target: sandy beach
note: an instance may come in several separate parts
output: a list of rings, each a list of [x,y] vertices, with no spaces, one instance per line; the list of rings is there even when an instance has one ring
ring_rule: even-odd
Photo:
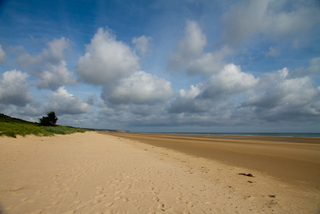
[[[119,133],[106,133],[88,132],[83,134],[59,135],[52,137],[43,137],[29,136],[16,138],[0,137],[0,213],[97,213],[264,213],[320,213],[320,148],[319,139],[253,138],[226,137],[218,136],[211,138],[204,136],[162,135]]]

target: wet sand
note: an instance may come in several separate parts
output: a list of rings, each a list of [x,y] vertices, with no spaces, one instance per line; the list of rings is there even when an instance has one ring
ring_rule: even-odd
[[[320,189],[320,138],[279,137],[247,136],[206,135],[187,135],[165,134],[124,133],[112,133],[112,135],[119,136],[156,146],[171,149],[191,155],[220,161],[227,164],[258,170],[276,177],[284,181],[316,189]]]

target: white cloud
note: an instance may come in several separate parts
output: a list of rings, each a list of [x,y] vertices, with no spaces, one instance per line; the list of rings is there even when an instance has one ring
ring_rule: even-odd
[[[170,107],[168,108],[168,112],[173,113],[193,113],[198,114],[200,113],[209,117],[213,112],[219,112],[221,118],[223,114],[224,115],[230,115],[230,106],[235,105],[233,98],[238,95],[241,97],[247,94],[253,93],[253,92],[259,81],[259,78],[256,78],[251,74],[246,73],[241,71],[240,67],[233,64],[228,64],[221,70],[216,74],[212,75],[209,79],[205,84],[201,83],[195,86],[191,85],[187,91],[183,90],[183,89],[179,91],[178,95],[175,99],[170,102]],[[240,98],[240,103],[243,98]]]
[[[140,67],[138,62],[139,58],[135,53],[131,51],[130,47],[120,41],[116,41],[115,36],[110,33],[108,29],[99,28],[97,32],[92,39],[90,44],[86,46],[86,52],[84,56],[80,57],[76,65],[76,71],[82,81],[92,84],[98,85],[102,85],[106,84],[111,83],[120,79],[120,78],[127,77],[135,71],[137,71]]]
[[[25,106],[25,105],[33,100],[33,96],[32,95],[29,91],[29,86],[27,80],[27,78],[30,76],[26,73],[22,73],[21,71],[14,70],[10,70],[12,71],[7,71],[2,74],[2,78],[0,82],[0,102],[3,104],[11,104],[19,106]]]
[[[57,115],[70,114],[76,114],[87,113],[91,111],[91,109],[90,105],[83,101],[82,101],[76,96],[67,92],[67,91],[62,85],[57,91],[53,92],[49,102],[45,103],[43,108],[47,111],[55,111]]]
[[[147,73],[143,71],[139,71],[134,73],[130,76],[126,78],[121,79],[118,84],[111,87],[105,87],[102,96],[103,99],[113,104],[153,104],[158,102],[162,102],[167,100],[174,96],[174,94],[171,87],[171,83],[162,78]]]
[[[202,30],[195,21],[187,21],[185,31],[185,36],[178,44],[178,52],[174,53],[170,58],[168,64],[169,69],[179,70],[186,64],[191,60],[197,59],[199,57],[203,54],[203,50],[207,43],[207,41],[206,37],[203,33]]]
[[[201,84],[195,85],[197,86],[192,85],[190,86],[188,91],[186,91],[183,89],[181,89],[178,93],[178,97],[190,99],[194,99],[195,98],[202,92],[203,84],[199,83]]]
[[[249,73],[242,72],[240,66],[237,66],[231,63],[231,64],[226,65],[223,70],[219,73],[215,75],[212,75],[209,81],[203,94],[204,97],[208,97],[212,98],[216,96],[226,95],[230,95],[244,92],[251,89],[259,82],[259,78],[255,78],[252,74],[247,74]]]
[[[226,45],[218,50],[211,52],[205,53],[204,49],[207,44],[207,40],[197,22],[193,21],[188,21],[186,24],[185,35],[178,44],[178,52],[173,53],[170,57],[168,61],[167,68],[174,70],[178,70],[185,69],[188,75],[195,75],[200,74],[209,76],[215,73],[220,71],[225,65],[224,58],[228,55],[233,53],[233,50]]]
[[[312,80],[309,76],[294,78],[290,78],[289,72],[287,68],[274,72],[265,74],[265,76],[261,79],[261,83],[255,95],[243,102],[243,106],[251,106],[259,116],[257,116],[269,120],[280,120],[284,119],[289,120],[294,120],[298,118],[303,119],[309,117],[320,116],[320,109],[318,104],[320,100],[320,92],[313,87]]]
[[[38,79],[36,84],[39,89],[49,89],[54,90],[58,89],[61,85],[67,84],[71,85],[77,83],[72,77],[72,72],[68,71],[66,62],[64,59],[66,50],[70,48],[69,40],[63,37],[59,39],[54,39],[47,43],[48,48],[42,50],[42,51],[39,55],[33,56],[26,52],[16,58],[16,62],[22,67],[30,71],[30,73]]]
[[[276,40],[280,38],[290,39],[292,35],[305,34],[316,25],[320,23],[320,13],[317,7],[303,1],[284,1],[262,0],[260,1],[250,0],[248,1],[244,1],[234,6],[226,13],[222,17],[222,22],[225,29],[223,36],[222,42],[231,45],[238,45],[251,36],[259,34]],[[289,8],[292,10],[285,10]]]
[[[31,71],[33,75],[37,76],[38,73],[41,73],[42,69],[42,67],[48,64],[48,63],[53,64],[60,63],[60,61],[64,60],[64,53],[69,49],[70,45],[69,39],[64,38],[66,37],[62,37],[59,39],[54,39],[51,41],[47,43],[48,48],[42,50],[40,54],[35,56],[31,56],[28,52],[24,52],[24,53],[16,58],[16,62],[22,67]]]
[[[42,71],[39,75],[37,84],[38,88],[42,89],[49,88],[52,90],[56,90],[60,87],[66,84],[67,84],[71,85],[76,83],[76,81],[72,78],[72,74],[66,67],[66,62],[62,60],[57,66],[55,65],[49,64],[47,67],[48,70]]]
[[[213,105],[208,105],[208,102],[203,101],[205,100],[197,99],[197,97],[203,92],[204,86],[203,84],[199,83],[197,86],[191,85],[187,91],[183,89],[180,90],[176,98],[170,102],[170,107],[169,105],[168,112],[171,113],[194,113],[205,112],[209,110],[212,106]]]
[[[43,105],[42,101],[38,100],[34,100],[33,102],[27,104],[26,106],[20,107],[16,110],[20,115],[27,116],[39,117],[39,116],[44,114],[47,112],[44,112]],[[37,121],[39,120],[34,120]]]
[[[65,59],[65,52],[70,46],[70,41],[64,37],[59,38],[61,39],[55,39],[55,38],[51,41],[47,43],[47,44],[49,48],[48,50],[44,50],[48,52],[47,54],[49,58],[49,61],[51,61],[51,63],[58,63],[63,60]]]
[[[2,45],[0,43],[0,64],[4,64],[5,63],[7,59],[5,51],[2,49]]]
[[[203,34],[201,28],[199,27],[197,22],[193,21],[187,21],[186,25],[185,34],[185,38],[183,38],[183,40],[179,42],[178,46],[179,46],[180,53],[183,58],[193,58],[193,57],[201,55],[203,52],[203,48],[206,46],[207,42],[206,36]]]
[[[315,77],[319,75],[320,75],[320,57],[315,58],[311,59],[309,67],[306,68],[302,67],[296,69],[292,72],[290,73],[288,77],[292,78],[297,77],[302,77],[306,76]]]
[[[310,66],[307,68],[306,73],[309,74],[315,74],[320,75],[320,57],[316,57],[318,58],[313,58],[310,63]]]
[[[231,49],[225,46],[224,48],[215,52],[203,54],[202,56],[195,60],[190,62],[186,70],[189,75],[202,74],[209,76],[210,75],[219,71],[223,68],[225,64],[223,60],[226,55],[232,53]]]
[[[253,34],[259,29],[261,24],[265,18],[265,15],[268,7],[269,1],[264,0],[258,1],[250,0],[252,1],[247,1],[239,3],[238,5],[234,5],[227,13],[222,16],[222,22],[224,26],[225,30],[222,40],[227,42],[228,44],[240,41],[244,39],[249,35]]]
[[[134,37],[132,40],[132,44],[136,45],[135,46],[135,49],[140,52],[140,53],[143,57],[147,53],[149,48],[149,44],[152,40],[152,38],[151,37],[147,37],[144,35],[138,38]]]

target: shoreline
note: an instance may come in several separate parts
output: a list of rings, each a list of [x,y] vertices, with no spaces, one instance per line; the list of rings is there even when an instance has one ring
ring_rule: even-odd
[[[243,132],[235,133],[222,133],[224,132],[218,133],[213,133],[207,132],[209,133],[203,132],[133,132],[127,131],[127,133],[147,134],[157,134],[180,135],[197,135],[216,136],[233,136],[240,137],[244,136],[255,137],[253,136],[260,137],[292,137],[311,138],[320,138],[320,133],[276,133],[272,132],[268,133],[247,133]]]
[[[145,133],[110,133],[111,135],[139,141],[148,144],[178,151],[192,156],[205,158],[221,162],[227,164],[257,170],[271,175],[286,182],[314,189],[320,190],[320,138],[280,137],[235,136],[215,135],[210,136],[204,135],[153,134]]]

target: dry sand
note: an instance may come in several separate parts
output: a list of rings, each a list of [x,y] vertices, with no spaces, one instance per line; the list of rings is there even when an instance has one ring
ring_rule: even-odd
[[[153,145],[171,149],[191,155],[219,161],[228,164],[258,170],[276,177],[284,181],[298,185],[307,186],[313,189],[320,189],[320,138],[280,137],[246,136],[202,135],[185,135],[163,134],[126,133],[113,133],[114,135],[136,140]]]
[[[304,178],[298,178],[299,182],[291,182],[284,177],[274,177],[272,173],[266,173],[258,167],[239,167],[244,163],[234,164],[218,161],[212,158],[203,156],[199,150],[194,149],[198,155],[192,152],[180,151],[183,146],[176,145],[174,150],[143,143],[133,139],[125,139],[128,135],[122,137],[91,132],[63,136],[43,137],[28,136],[15,139],[4,137],[0,137],[0,195],[1,213],[143,213],[315,213],[319,212],[320,198],[320,192],[313,178],[309,183]],[[275,157],[280,157],[284,153],[283,160],[290,160],[304,161],[319,166],[319,143],[298,143],[287,153],[288,148],[284,146],[275,149],[264,141],[256,141],[243,139],[243,147],[225,139],[232,146],[227,148],[220,146],[218,151],[227,153],[228,149],[234,153],[247,154],[249,158],[260,156],[265,159],[271,151]],[[193,139],[193,144],[201,142],[205,145],[212,145],[211,141],[206,142],[200,139]],[[171,140],[175,142],[189,142],[181,135],[179,139]],[[176,137],[171,136],[156,142],[166,142]],[[255,177],[249,177],[238,173],[250,173]],[[229,154],[231,161],[240,160],[240,154],[236,159],[232,159]],[[255,150],[259,153],[255,156],[251,156]],[[263,145],[262,149],[257,148],[259,143]],[[193,145],[192,149],[198,147],[207,147]],[[320,172],[318,167],[314,173]]]

